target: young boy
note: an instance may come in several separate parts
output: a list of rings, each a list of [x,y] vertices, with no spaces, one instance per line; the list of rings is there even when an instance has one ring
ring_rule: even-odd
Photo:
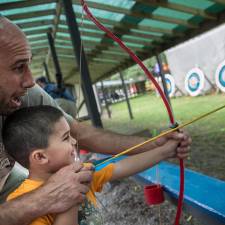
[[[70,132],[70,128],[61,111],[50,106],[33,106],[35,107],[24,108],[17,111],[8,116],[3,127],[3,142],[8,153],[17,161],[29,170],[29,177],[12,193],[8,196],[8,200],[15,198],[27,192],[34,190],[45,182],[54,173],[64,166],[73,163],[78,163],[78,156],[76,146],[76,140],[71,137]],[[93,180],[89,191],[87,195],[88,202],[96,205],[95,192],[100,192],[104,183],[129,176],[144,170],[163,160],[175,155],[179,141],[171,140],[165,144],[150,151],[134,155],[126,158],[114,164],[110,164],[101,170],[93,173]],[[64,213],[56,215],[49,215],[39,218],[32,222],[32,225],[78,225],[78,206],[74,206],[69,210]]]

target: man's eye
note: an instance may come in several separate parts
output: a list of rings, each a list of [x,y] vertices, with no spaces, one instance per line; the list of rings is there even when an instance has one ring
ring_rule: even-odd
[[[25,66],[26,65],[22,64],[16,67],[15,68],[14,70],[19,73],[23,73],[25,70]]]

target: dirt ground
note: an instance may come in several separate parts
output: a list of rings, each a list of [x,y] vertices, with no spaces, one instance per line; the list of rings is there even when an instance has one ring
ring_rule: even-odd
[[[174,224],[175,217],[176,213],[176,207],[170,202],[166,201],[158,206],[148,206],[145,202],[143,191],[143,186],[139,184],[133,179],[129,178],[130,179],[125,179],[119,182],[113,183],[106,186],[101,194],[98,194],[98,200],[101,211],[102,219],[104,225],[166,225],[170,225]],[[197,220],[187,213],[183,212],[181,222],[180,224],[185,225],[201,225]]]

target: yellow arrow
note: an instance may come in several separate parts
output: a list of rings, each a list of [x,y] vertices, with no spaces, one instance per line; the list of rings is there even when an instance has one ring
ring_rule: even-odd
[[[96,165],[97,166],[99,166],[103,164],[121,156],[136,149],[137,148],[142,146],[148,143],[156,140],[157,139],[170,133],[180,129],[191,124],[208,116],[224,108],[225,108],[225,105],[222,106],[217,108],[204,114],[199,116],[196,118],[192,119],[192,120],[185,123],[181,124],[175,128],[163,131],[163,132],[158,135],[143,142],[129,148],[125,150],[102,162]]]

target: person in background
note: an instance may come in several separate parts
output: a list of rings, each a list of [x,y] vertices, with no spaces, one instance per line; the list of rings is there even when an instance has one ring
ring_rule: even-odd
[[[59,90],[56,84],[48,82],[46,78],[46,77],[43,76],[36,79],[36,83],[46,91],[57,103],[63,110],[74,118],[76,117],[76,102],[75,98],[65,87],[61,90]]]
[[[71,101],[75,102],[75,98],[65,87],[61,90],[59,90],[58,91],[57,84],[48,82],[46,78],[43,76],[36,79],[36,83],[41,87],[54,99],[61,98]]]

